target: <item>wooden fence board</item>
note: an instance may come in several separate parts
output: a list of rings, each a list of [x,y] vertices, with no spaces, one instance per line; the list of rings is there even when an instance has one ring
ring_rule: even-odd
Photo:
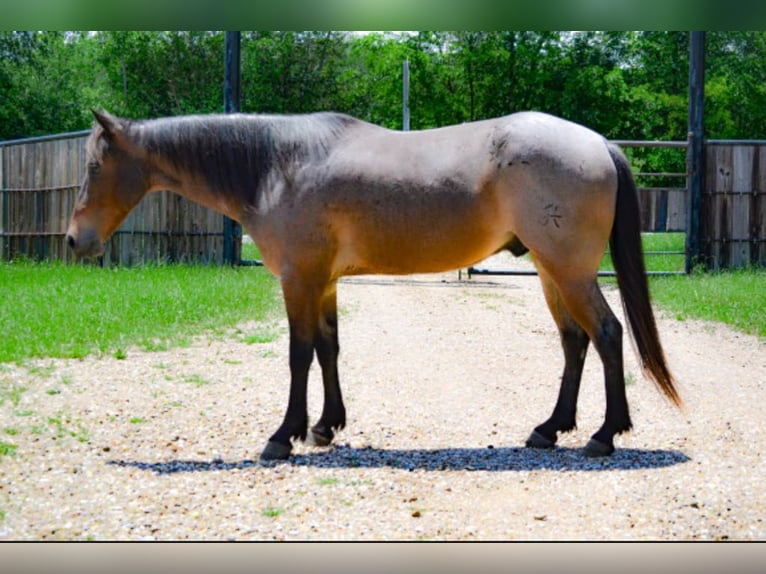
[[[680,232],[686,230],[686,188],[654,188],[642,187],[638,189],[641,213],[642,231],[649,232]]]
[[[704,253],[710,266],[715,269],[753,265],[766,265],[766,202],[762,201],[766,189],[766,146],[759,144],[738,144],[734,145],[708,145],[706,152],[706,169],[702,207],[702,240]]]

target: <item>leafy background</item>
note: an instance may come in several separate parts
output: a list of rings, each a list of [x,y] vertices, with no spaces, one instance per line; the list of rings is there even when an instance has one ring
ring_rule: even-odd
[[[343,31],[263,31],[242,33],[241,109],[246,112],[293,113],[335,109],[392,128],[402,127],[402,64],[409,59],[411,129],[419,129],[497,116],[524,109],[538,109],[579,121],[614,139],[686,139],[688,88],[688,32],[439,31],[358,33]],[[222,111],[223,32],[189,31],[28,32],[0,30],[0,140],[89,128],[91,121],[89,109],[101,107],[134,118]],[[706,131],[709,138],[761,138],[766,131],[766,32],[711,32],[707,33]]]

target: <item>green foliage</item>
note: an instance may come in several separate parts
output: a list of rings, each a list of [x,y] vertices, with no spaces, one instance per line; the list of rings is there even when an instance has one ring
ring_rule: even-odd
[[[76,35],[60,32],[30,32],[0,31],[0,83],[3,87],[0,98],[0,140],[69,131],[86,127],[88,108],[83,106],[84,102],[82,86],[79,79],[83,77],[85,47],[78,44]]]
[[[391,128],[402,128],[402,64],[410,60],[410,102],[412,130],[497,116],[525,109],[548,111],[585,124],[615,139],[686,139],[689,32],[424,31],[362,34],[332,31],[262,31],[241,33],[241,110],[264,113],[296,113],[323,110],[342,111]],[[0,114],[0,140],[86,128],[91,122],[88,109],[101,107],[134,118],[223,111],[223,32],[197,31],[24,32],[0,31],[0,84],[4,85]],[[759,138],[766,130],[766,31],[707,33],[706,111],[708,138]]]

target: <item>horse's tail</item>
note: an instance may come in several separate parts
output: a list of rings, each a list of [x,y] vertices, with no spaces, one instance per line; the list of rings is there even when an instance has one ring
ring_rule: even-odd
[[[631,334],[636,346],[644,372],[675,405],[680,406],[681,400],[668,367],[660,341],[654,316],[651,305],[642,247],[638,195],[629,163],[619,147],[610,143],[608,149],[617,170],[618,184],[614,222],[610,238],[610,249],[624,310],[629,323]]]

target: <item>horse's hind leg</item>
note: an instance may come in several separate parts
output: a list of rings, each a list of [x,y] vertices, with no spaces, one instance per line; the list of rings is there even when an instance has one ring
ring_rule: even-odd
[[[557,285],[563,301],[572,316],[588,334],[602,360],[604,371],[606,398],[606,410],[604,424],[591,438],[585,448],[586,456],[602,456],[611,454],[614,450],[613,439],[615,435],[630,430],[632,426],[629,414],[624,377],[622,336],[623,328],[606,302],[594,276],[577,281],[558,281]]]
[[[534,429],[526,442],[526,447],[539,448],[550,448],[555,445],[558,432],[566,432],[576,428],[576,405],[585,358],[589,342],[588,335],[573,318],[562,302],[556,286],[542,268],[538,269],[547,304],[558,328],[565,359],[565,363],[558,398],[552,414],[546,421]]]
[[[316,352],[322,371],[324,394],[324,404],[321,416],[317,422],[310,430],[309,437],[314,444],[320,446],[326,446],[332,441],[335,431],[344,428],[346,423],[346,415],[339,382],[337,363],[339,352],[337,316],[337,294],[336,285],[332,284],[326,290],[321,302],[319,322],[315,343]]]

